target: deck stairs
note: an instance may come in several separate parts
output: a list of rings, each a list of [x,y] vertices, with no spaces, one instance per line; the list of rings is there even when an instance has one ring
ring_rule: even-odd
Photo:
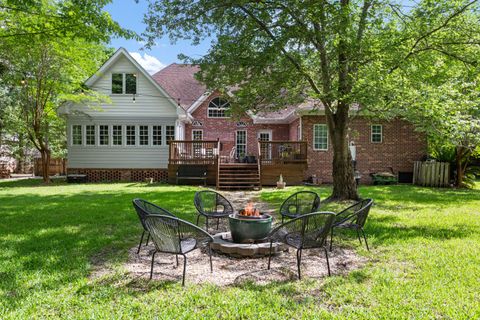
[[[218,177],[217,188],[221,190],[261,190],[261,185],[259,167],[257,163],[253,164],[243,163],[220,163],[218,170]]]

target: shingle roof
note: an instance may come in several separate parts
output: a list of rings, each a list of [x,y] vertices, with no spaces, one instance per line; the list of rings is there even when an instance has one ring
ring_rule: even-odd
[[[186,64],[179,64],[173,63],[153,75],[152,77],[172,98],[177,100],[182,108],[186,110],[207,91],[206,86],[194,78],[194,76],[200,69],[198,66]]]
[[[181,64],[173,63],[151,76],[172,98],[177,100],[182,108],[187,111],[199,98],[207,92],[206,86],[199,81],[195,79],[194,75],[200,70],[199,66],[187,64]],[[278,110],[269,110],[261,111],[252,116],[257,119],[262,121],[286,119],[294,114],[292,113],[297,110],[313,110],[311,109],[323,110],[321,103],[315,103],[309,99],[299,105],[291,105]]]

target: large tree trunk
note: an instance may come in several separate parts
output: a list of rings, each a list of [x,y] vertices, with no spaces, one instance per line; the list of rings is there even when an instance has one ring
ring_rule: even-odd
[[[456,160],[455,158],[456,166],[456,170],[457,174],[456,175],[455,186],[460,188],[464,186],[464,182],[463,184],[465,174],[466,166],[467,163],[469,158],[470,153],[469,149],[461,146],[457,146],[456,151]]]
[[[44,183],[50,183],[50,164],[51,154],[50,150],[46,149],[41,149],[43,150],[39,150],[41,155],[42,163],[42,175]]]
[[[329,128],[330,137],[332,141],[333,152],[334,152],[332,168],[333,168],[332,177],[333,175],[333,190],[332,195],[328,198],[331,200],[358,200],[359,198],[353,170],[352,160],[348,146],[347,134],[348,126],[348,114],[347,118],[339,117],[342,113],[336,114],[330,122],[335,126],[330,125]]]

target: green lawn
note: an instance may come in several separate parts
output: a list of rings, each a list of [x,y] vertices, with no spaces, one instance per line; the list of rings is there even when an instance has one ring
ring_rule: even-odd
[[[57,317],[66,318],[210,318],[248,318],[265,319],[298,318],[307,319],[318,318],[440,318],[463,319],[480,318],[480,190],[446,190],[401,186],[361,187],[362,197],[373,197],[375,201],[366,229],[372,249],[369,253],[352,237],[345,237],[342,245],[352,246],[369,261],[366,266],[345,276],[335,276],[319,280],[308,279],[260,286],[251,284],[228,287],[188,284],[184,289],[179,282],[163,282],[129,278],[122,268],[128,249],[137,243],[141,228],[131,205],[132,198],[141,197],[158,203],[186,219],[194,221],[195,213],[192,201],[196,188],[128,183],[69,185],[60,182],[50,186],[41,186],[38,181],[0,182],[0,319],[17,319]],[[261,198],[277,207],[286,196],[302,188],[289,188],[283,191],[265,189]],[[106,264],[113,270],[111,274],[95,279],[89,277],[97,264]],[[316,188],[323,200],[328,194],[328,188]]]

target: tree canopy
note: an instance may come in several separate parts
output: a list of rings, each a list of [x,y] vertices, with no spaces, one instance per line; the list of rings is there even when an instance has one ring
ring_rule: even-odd
[[[58,107],[67,101],[90,101],[99,98],[82,86],[83,82],[97,70],[112,51],[104,46],[111,36],[136,37],[133,32],[122,29],[102,8],[111,1],[97,0],[79,1],[75,0],[61,1],[48,0],[32,1],[0,0],[0,61],[2,76],[0,80],[0,86],[7,90],[8,95],[4,99],[14,97],[15,104],[2,103],[3,108],[8,107],[16,116],[3,117],[3,121],[9,121],[15,131],[10,133],[19,136],[25,135],[42,157],[44,181],[49,182],[48,164],[52,153],[61,154],[66,145],[65,128],[63,120],[56,115]]]
[[[211,88],[226,92],[234,89],[233,104],[242,110],[256,110],[267,107],[280,107],[310,98],[325,114],[333,149],[333,174],[334,186],[332,198],[357,198],[348,146],[349,109],[359,104],[364,112],[385,117],[403,116],[410,108],[397,109],[398,104],[404,106],[405,94],[425,81],[428,86],[437,87],[441,82],[436,75],[439,60],[444,61],[438,73],[457,67],[460,62],[466,67],[475,67],[479,44],[478,1],[454,0],[427,0],[412,2],[406,5],[404,1],[354,0],[331,1],[327,0],[288,1],[283,0],[248,1],[192,0],[176,1],[151,0],[145,20],[148,25],[146,32],[150,46],[158,36],[169,35],[172,41],[189,38],[194,44],[213,36],[210,50],[203,58],[183,56],[186,61],[202,66],[199,78]]]

